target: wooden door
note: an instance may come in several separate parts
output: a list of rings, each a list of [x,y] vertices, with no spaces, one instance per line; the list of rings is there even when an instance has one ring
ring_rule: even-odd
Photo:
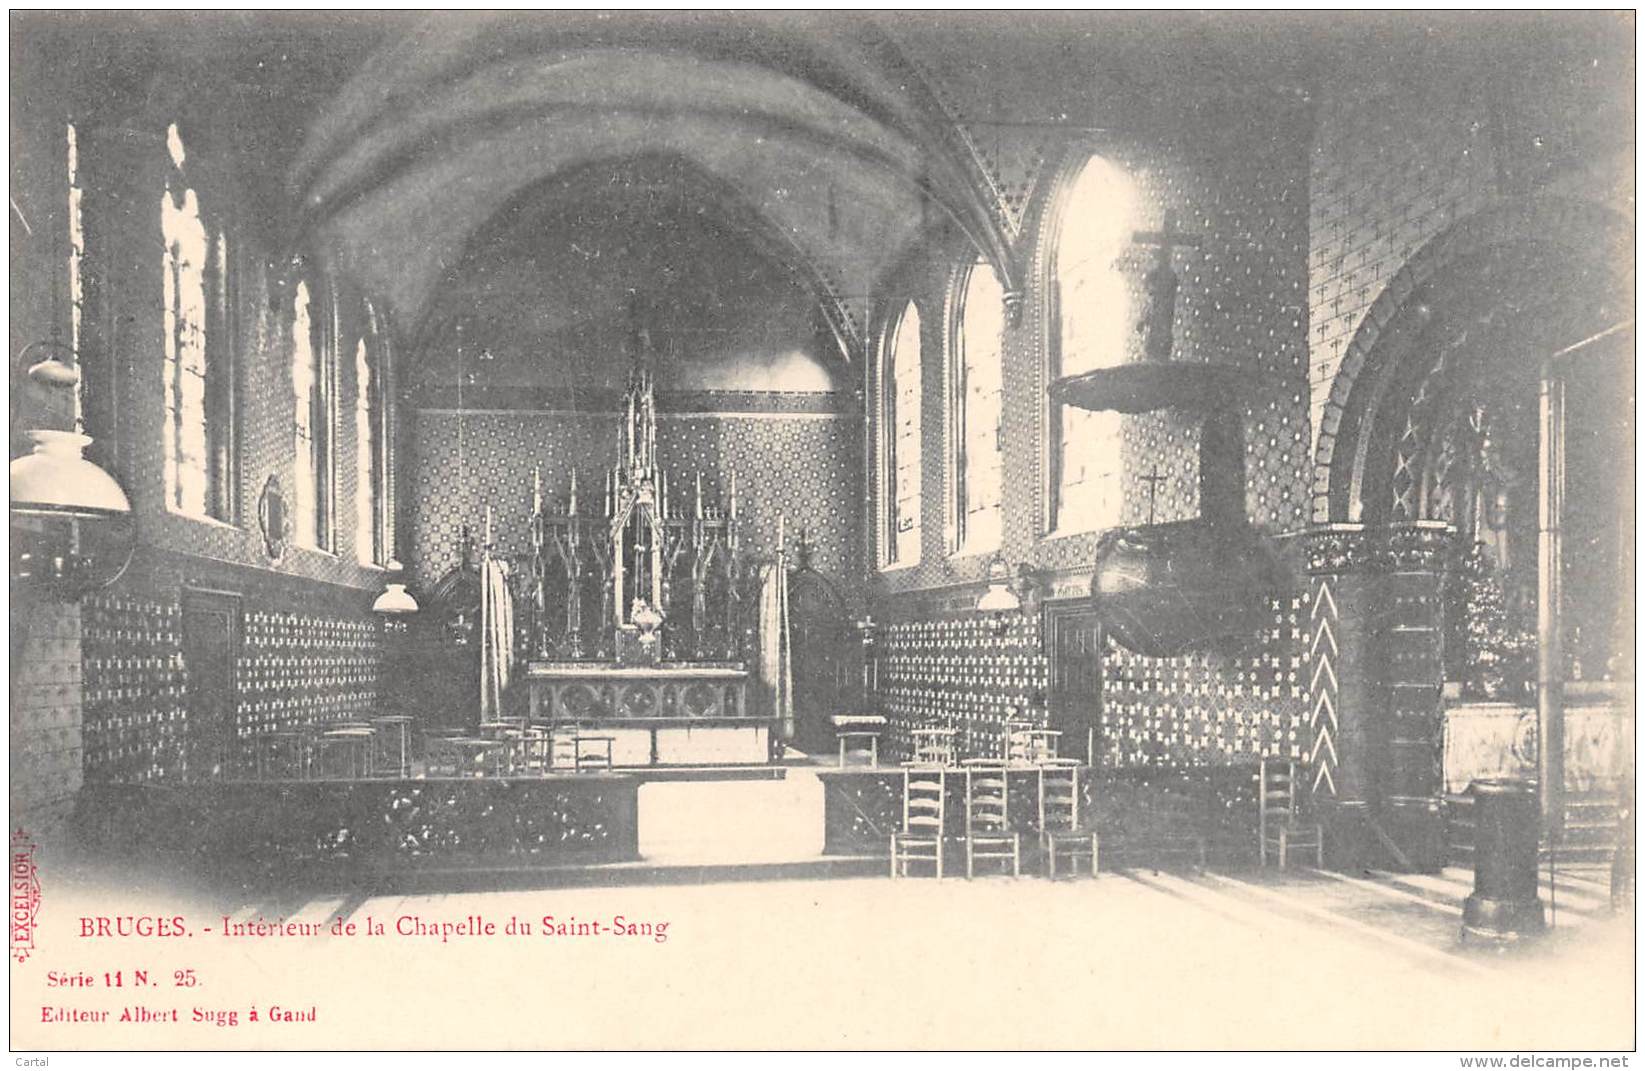
[[[795,721],[795,747],[809,754],[827,754],[836,742],[830,718],[837,714],[853,712],[860,702],[860,660],[853,659],[861,650],[841,600],[830,582],[812,570],[800,569],[790,575],[789,603]]]
[[[240,645],[242,616],[240,597],[232,594],[185,589],[182,599],[182,650],[185,673],[185,705],[187,716],[188,777],[197,780],[223,776],[235,758],[236,660]]]
[[[1080,758],[1096,766],[1102,754],[1101,729],[1102,718],[1101,657],[1103,638],[1097,615],[1082,598],[1065,606],[1050,604],[1046,610],[1047,647],[1049,651],[1050,691],[1048,697],[1048,727],[1061,731],[1060,747],[1062,756]]]

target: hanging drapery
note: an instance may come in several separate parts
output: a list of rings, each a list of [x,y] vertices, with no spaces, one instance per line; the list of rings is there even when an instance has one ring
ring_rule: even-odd
[[[494,721],[503,717],[502,698],[510,680],[513,664],[513,604],[508,590],[506,562],[492,557],[488,548],[481,566],[481,617],[482,647],[481,670],[481,721]]]
[[[759,674],[761,687],[770,704],[772,717],[778,721],[781,740],[791,741],[795,734],[789,612],[788,572],[785,552],[780,535],[775,562],[765,568],[762,578],[759,608]]]

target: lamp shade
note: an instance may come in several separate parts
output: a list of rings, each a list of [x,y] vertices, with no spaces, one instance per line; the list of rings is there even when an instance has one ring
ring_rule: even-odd
[[[411,614],[419,611],[419,605],[406,589],[404,582],[386,582],[385,591],[380,594],[373,603],[373,612],[391,615]],[[402,572],[404,567],[396,558],[388,562],[386,568],[391,575]]]
[[[1004,613],[1018,610],[1021,604],[1019,599],[1005,583],[996,583],[991,585],[979,600],[977,607],[978,611]]]
[[[10,506],[13,512],[59,514],[93,517],[130,514],[130,502],[121,487],[108,473],[83,457],[83,449],[93,441],[90,437],[77,433],[55,430],[32,430],[27,433],[34,445],[33,452],[9,462]]]
[[[978,601],[977,608],[981,612],[1004,613],[1019,610],[1021,602],[1010,586],[1011,573],[1003,558],[997,554],[989,562],[987,576],[989,587]]]
[[[409,614],[418,612],[419,607],[414,598],[407,592],[404,582],[388,582],[384,591],[375,600],[372,608],[374,612],[386,614]]]
[[[135,518],[125,493],[109,474],[83,457],[81,452],[92,440],[85,435],[59,430],[32,430],[27,433],[34,444],[32,452],[10,462],[10,576],[12,581],[41,586],[58,596],[72,599],[116,581],[131,561],[135,547]]]

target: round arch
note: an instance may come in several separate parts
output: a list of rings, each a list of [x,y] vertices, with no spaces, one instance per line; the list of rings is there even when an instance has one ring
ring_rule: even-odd
[[[1312,520],[1316,523],[1384,523],[1398,518],[1394,506],[1395,445],[1428,398],[1425,388],[1438,370],[1445,351],[1435,332],[1445,299],[1481,301],[1491,296],[1467,285],[1500,271],[1500,280],[1516,290],[1495,295],[1498,304],[1514,303],[1511,311],[1535,316],[1534,299],[1558,298],[1579,290],[1597,299],[1630,294],[1631,224],[1605,207],[1559,198],[1538,196],[1518,199],[1467,217],[1428,242],[1400,269],[1366,313],[1338,369],[1322,417],[1315,452]],[[1527,280],[1546,281],[1561,271],[1569,281],[1563,291],[1528,291]]]

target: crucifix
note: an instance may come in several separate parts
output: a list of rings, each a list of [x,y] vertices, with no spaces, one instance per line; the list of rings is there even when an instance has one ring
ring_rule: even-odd
[[[1144,355],[1148,361],[1170,361],[1172,352],[1175,303],[1179,280],[1172,266],[1173,249],[1178,246],[1200,247],[1201,236],[1179,230],[1175,212],[1167,211],[1164,218],[1163,229],[1158,231],[1140,231],[1133,234],[1134,243],[1159,247],[1155,263],[1145,275],[1144,284],[1147,300],[1144,313],[1136,326],[1144,338]]]
[[[1148,525],[1153,525],[1155,517],[1155,501],[1159,484],[1167,482],[1168,477],[1159,474],[1156,467],[1148,475],[1137,477],[1149,486]]]

